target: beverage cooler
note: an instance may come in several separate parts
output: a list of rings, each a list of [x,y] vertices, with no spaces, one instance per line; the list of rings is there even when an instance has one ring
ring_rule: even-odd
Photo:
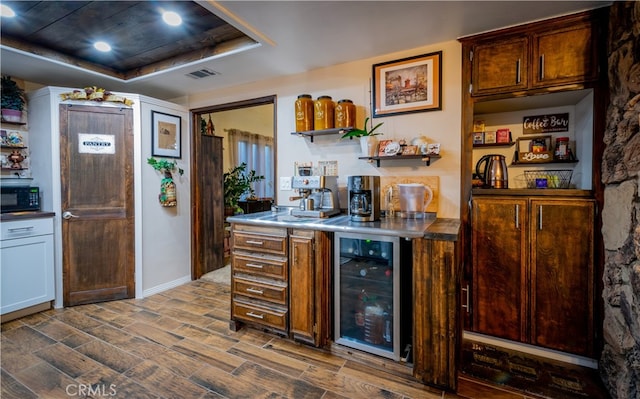
[[[397,237],[378,235],[369,235],[346,233],[335,233],[334,288],[334,341],[338,344],[396,360],[410,361],[412,324],[411,303],[412,290],[411,277],[411,242]]]

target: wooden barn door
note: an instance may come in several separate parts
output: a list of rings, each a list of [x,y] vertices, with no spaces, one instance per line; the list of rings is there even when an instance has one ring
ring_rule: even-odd
[[[62,214],[63,276],[63,306],[69,306],[135,297],[134,273],[135,267],[133,173],[133,111],[129,108],[100,106],[60,105]]]

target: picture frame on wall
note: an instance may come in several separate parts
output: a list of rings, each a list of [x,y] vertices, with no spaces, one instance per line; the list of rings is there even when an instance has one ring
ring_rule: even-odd
[[[181,117],[156,111],[152,111],[151,119],[152,127],[152,156],[172,158],[181,158]]]
[[[417,112],[433,111],[442,109],[442,51],[381,63],[374,64],[372,68],[373,80],[373,102],[372,117],[378,117]]]

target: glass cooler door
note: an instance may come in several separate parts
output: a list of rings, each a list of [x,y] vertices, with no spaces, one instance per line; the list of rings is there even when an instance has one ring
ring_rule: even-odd
[[[335,233],[335,298],[334,307],[335,330],[334,338],[336,343],[396,360],[400,359],[399,283],[400,277],[399,258],[399,237],[375,235],[367,236],[361,234]]]

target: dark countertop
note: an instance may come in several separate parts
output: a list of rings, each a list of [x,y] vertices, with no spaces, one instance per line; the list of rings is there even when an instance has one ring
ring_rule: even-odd
[[[10,221],[31,219],[38,218],[46,218],[55,216],[55,212],[41,211],[24,211],[20,212],[14,212],[4,213],[0,214],[0,221]]]
[[[398,217],[388,218],[384,217],[374,222],[352,222],[348,214],[342,214],[327,218],[299,217],[290,215],[287,209],[231,216],[226,219],[231,223],[239,223],[260,226],[295,228],[336,232],[343,232],[399,236],[405,238],[421,238],[457,241],[461,222],[457,219],[439,219],[434,216],[423,219],[406,219]]]

